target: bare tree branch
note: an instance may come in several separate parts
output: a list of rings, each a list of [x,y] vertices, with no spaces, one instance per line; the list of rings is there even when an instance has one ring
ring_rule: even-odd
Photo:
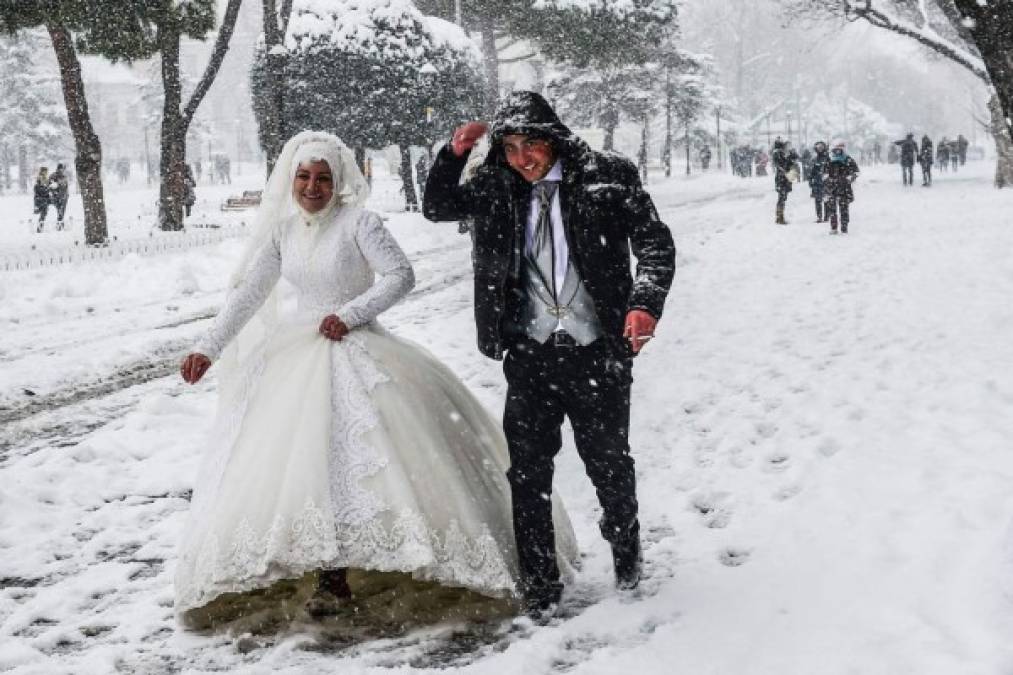
[[[183,118],[188,126],[203,98],[216,78],[219,69],[227,52],[231,37],[234,30],[242,0],[229,0],[210,60],[201,79],[189,100],[183,112]]]
[[[846,0],[849,20],[862,19],[874,26],[911,38],[923,45],[944,56],[967,69],[988,85],[991,85],[991,80],[983,64],[979,59],[947,42],[930,28],[924,29],[906,24],[874,8],[871,0],[864,0],[862,5]]]
[[[510,64],[528,60],[535,57],[540,54],[537,52],[532,52],[525,55],[517,57],[513,57],[508,59],[498,59],[498,64]]]
[[[285,35],[287,34],[287,30],[292,11],[293,0],[283,0],[280,12],[279,20],[280,24],[280,32],[281,34],[279,43],[283,40]]]

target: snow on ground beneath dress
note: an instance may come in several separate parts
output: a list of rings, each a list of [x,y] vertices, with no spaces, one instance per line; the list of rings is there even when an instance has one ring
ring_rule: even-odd
[[[392,639],[322,648],[305,634],[287,634],[245,654],[231,638],[177,631],[172,608],[175,544],[213,408],[214,374],[192,389],[170,376],[36,415],[0,432],[0,667],[19,673],[191,672],[298,673],[346,672],[591,673],[1003,674],[1013,671],[1010,526],[1013,521],[1013,346],[1012,194],[991,188],[991,165],[970,162],[961,172],[939,176],[932,188],[901,187],[898,167],[862,168],[848,236],[829,237],[801,188],[788,197],[788,226],[775,226],[772,181],[710,174],[648,185],[679,246],[679,270],[657,338],[635,363],[632,444],[637,461],[647,572],[642,598],[622,598],[612,588],[610,555],[596,528],[596,498],[568,439],[557,462],[556,485],[568,507],[584,557],[581,571],[567,592],[587,605],[576,616],[542,628],[521,621],[462,642],[450,630],[430,629]],[[7,319],[3,336],[3,394],[16,401],[33,376],[54,382],[88,354],[95,377],[145,345],[193,338],[193,325],[159,329],[139,317],[134,334],[116,322],[134,307],[141,318],[153,298],[169,304],[177,271],[189,266],[200,289],[189,302],[220,303],[223,280],[239,249],[225,244],[153,266],[169,290],[118,288],[91,315],[67,296],[40,327],[23,295],[45,295],[65,282],[68,269],[33,276],[30,289],[0,275],[5,300],[26,308],[20,324]],[[505,391],[499,365],[475,353],[467,238],[410,214],[390,214],[389,224],[417,268],[418,288],[383,321],[394,334],[421,343],[452,369],[496,416]],[[71,347],[73,331],[92,346]],[[85,279],[97,272],[74,268]]]

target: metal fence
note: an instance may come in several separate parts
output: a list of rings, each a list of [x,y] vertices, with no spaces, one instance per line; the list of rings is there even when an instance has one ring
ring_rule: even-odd
[[[27,249],[0,253],[0,271],[15,271],[86,262],[117,259],[130,254],[155,255],[180,251],[215,244],[224,240],[244,235],[249,229],[244,225],[219,225],[208,223],[188,226],[186,230],[179,232],[152,231],[145,237],[133,237],[126,239],[113,239],[102,246],[87,246],[82,244],[34,245]]]

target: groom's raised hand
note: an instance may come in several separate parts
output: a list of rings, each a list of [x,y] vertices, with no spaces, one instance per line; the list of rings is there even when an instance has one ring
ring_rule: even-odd
[[[455,156],[462,157],[473,148],[476,143],[487,131],[488,127],[484,122],[472,121],[460,126],[454,131],[451,142],[451,149]]]

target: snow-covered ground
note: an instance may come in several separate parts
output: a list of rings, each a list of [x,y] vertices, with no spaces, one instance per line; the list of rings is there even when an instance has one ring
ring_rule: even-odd
[[[257,644],[184,632],[175,625],[171,606],[175,545],[214,402],[214,374],[194,389],[179,382],[175,364],[221,302],[225,279],[243,244],[238,238],[177,253],[0,274],[0,671],[52,674],[210,672],[355,673],[448,670],[465,673],[911,674],[1000,674],[1013,672],[1013,604],[1013,301],[1013,194],[991,189],[989,165],[978,162],[957,175],[941,175],[932,189],[902,188],[895,166],[865,170],[857,186],[851,235],[832,237],[814,222],[806,192],[797,188],[789,201],[789,227],[773,225],[774,195],[767,179],[743,180],[717,174],[653,181],[649,187],[679,246],[679,270],[657,338],[637,361],[632,432],[647,550],[647,578],[639,597],[619,597],[612,588],[608,549],[597,533],[595,496],[568,440],[556,476],[587,558],[573,589],[576,615],[541,628],[522,620],[481,630],[444,626],[356,645],[320,644],[298,629]],[[477,355],[472,321],[469,243],[452,225],[431,225],[415,214],[391,213],[387,222],[416,265],[419,287],[384,319],[391,330],[424,344],[453,367],[490,409],[499,413],[505,388],[498,364]],[[153,192],[141,187],[109,193],[114,231],[149,217]],[[0,229],[0,251],[13,252],[42,240],[20,227]],[[229,190],[203,188],[209,218]],[[0,197],[0,213],[21,213],[20,196]]]

